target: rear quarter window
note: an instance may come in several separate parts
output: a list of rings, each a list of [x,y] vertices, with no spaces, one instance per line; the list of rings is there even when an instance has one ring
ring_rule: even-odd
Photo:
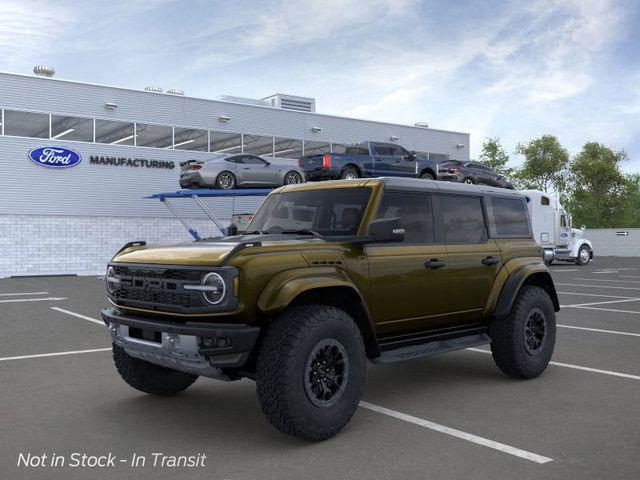
[[[505,236],[510,237],[519,236],[526,237],[530,236],[529,220],[525,203],[522,198],[516,198],[492,197],[491,202],[495,232],[497,236]]]

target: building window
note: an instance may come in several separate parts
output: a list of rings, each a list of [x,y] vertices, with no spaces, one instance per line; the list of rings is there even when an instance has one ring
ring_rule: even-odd
[[[4,134],[11,136],[18,136],[49,139],[49,115],[45,114],[8,110],[4,110]]]
[[[304,156],[313,155],[321,155],[325,153],[331,153],[331,146],[330,142],[309,141],[305,140],[304,143]]]
[[[303,156],[303,144],[302,140],[291,139],[281,138],[274,138],[274,157],[285,158],[290,158],[297,159]]]
[[[208,152],[208,132],[205,130],[191,129],[178,127],[174,127],[174,142],[173,149],[186,150],[199,151]]]
[[[93,119],[58,115],[51,115],[51,139],[57,139],[73,141],[93,142]]]
[[[269,156],[273,156],[273,137],[261,136],[245,134],[243,136],[244,149],[243,152],[249,154],[256,155]]]
[[[132,123],[107,120],[96,119],[95,124],[95,141],[98,143],[125,145],[134,145],[134,124]]]
[[[218,132],[210,131],[210,152],[224,154],[235,154],[242,153],[242,135],[240,134]]]
[[[138,146],[160,148],[172,148],[172,139],[173,133],[171,127],[165,126],[146,124],[137,123],[135,132],[136,144]]]

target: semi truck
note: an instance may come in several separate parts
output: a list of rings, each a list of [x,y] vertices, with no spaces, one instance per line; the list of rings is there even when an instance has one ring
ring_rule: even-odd
[[[585,265],[593,260],[594,251],[591,242],[584,238],[585,225],[580,228],[572,228],[572,218],[563,207],[557,198],[543,191],[531,190],[522,191],[526,196],[535,241],[544,249],[544,260],[549,264],[555,261],[561,261],[572,262],[578,265]]]

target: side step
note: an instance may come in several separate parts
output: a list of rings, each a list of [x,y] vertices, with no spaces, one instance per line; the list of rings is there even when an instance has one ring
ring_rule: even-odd
[[[490,343],[490,338],[486,333],[482,333],[443,340],[438,340],[416,345],[413,345],[390,350],[383,351],[380,356],[372,359],[372,363],[383,364],[393,363],[414,358],[432,356],[448,352],[482,345]]]

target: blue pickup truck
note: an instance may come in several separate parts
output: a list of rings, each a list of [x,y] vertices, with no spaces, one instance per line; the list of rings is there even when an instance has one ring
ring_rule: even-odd
[[[395,176],[431,179],[436,179],[438,175],[438,167],[436,162],[408,151],[401,146],[396,144],[376,142],[365,142],[360,144],[348,146],[343,154],[329,153],[306,156],[301,158],[298,162],[299,166],[304,170],[307,181],[334,179],[353,179],[365,177]]]

